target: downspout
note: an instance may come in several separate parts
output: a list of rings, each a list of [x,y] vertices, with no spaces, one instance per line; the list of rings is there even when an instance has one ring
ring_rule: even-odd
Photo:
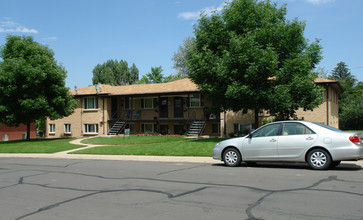
[[[224,111],[224,129],[223,134],[224,132],[224,137],[227,137],[226,130],[226,111]]]
[[[158,106],[159,108],[157,114],[157,121],[159,133],[160,135],[161,132],[160,118],[161,108],[160,110],[161,106],[161,97],[159,93],[158,98]],[[169,128],[168,129],[169,131]],[[168,131],[167,132],[168,134]]]
[[[327,120],[327,124],[329,127],[329,85],[327,84],[326,83],[327,87],[327,96],[326,100],[327,104],[327,116],[326,114]]]
[[[190,95],[188,92],[188,97],[186,107],[187,105],[187,113],[188,117],[187,122],[187,133],[189,131],[190,125]]]
[[[104,97],[102,97],[102,99],[103,103],[102,101],[103,109],[103,115],[102,119],[103,127],[103,133],[105,136],[105,125],[106,127],[105,123],[105,119],[104,106]]]
[[[83,124],[83,115],[85,104],[84,105],[85,100],[84,102],[84,97],[79,98],[81,99],[81,113],[80,111],[81,117],[80,116],[81,121],[80,126],[81,126],[80,131],[81,131],[80,135],[83,136],[84,133],[83,132],[84,125]]]

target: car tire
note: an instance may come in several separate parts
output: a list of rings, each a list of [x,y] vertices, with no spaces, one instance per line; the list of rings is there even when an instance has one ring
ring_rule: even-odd
[[[240,153],[237,149],[233,148],[227,148],[223,154],[223,160],[226,166],[233,167],[235,167],[241,164],[242,160],[241,154]]]
[[[332,169],[333,168],[337,166],[342,162],[340,161],[333,161],[331,164]]]
[[[322,149],[314,149],[310,151],[307,156],[307,162],[312,169],[319,170],[323,170],[327,169],[332,165],[332,161],[330,156],[328,152],[326,150]]]
[[[258,164],[255,162],[247,161],[249,162],[245,161],[244,161],[246,164],[246,166],[255,166]]]

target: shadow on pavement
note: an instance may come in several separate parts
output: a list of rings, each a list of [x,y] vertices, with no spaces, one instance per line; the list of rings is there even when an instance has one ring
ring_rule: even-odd
[[[262,168],[268,168],[289,169],[302,169],[311,170],[307,163],[291,163],[271,162],[258,162],[248,163],[242,162],[240,166],[237,167],[241,167]],[[345,162],[341,164],[336,167],[328,169],[328,170],[341,171],[359,171],[363,169],[363,167],[354,163]],[[221,167],[232,168],[233,170],[233,167],[229,167],[225,166],[222,162],[217,164],[212,164],[212,166]]]

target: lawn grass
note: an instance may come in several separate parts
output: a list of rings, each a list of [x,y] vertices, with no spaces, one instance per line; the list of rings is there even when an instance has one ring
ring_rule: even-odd
[[[363,133],[363,130],[345,130],[343,131],[350,132],[354,132]]]
[[[187,140],[185,137],[181,136],[126,136],[128,137],[122,136],[118,136],[116,137],[99,137],[82,140],[81,142],[85,144],[109,145],[131,145],[142,144],[163,143],[170,142],[183,141]]]
[[[84,146],[70,144],[69,142],[75,139],[34,139],[30,141],[21,140],[2,142],[0,142],[0,153],[53,153],[78,148]]]
[[[130,145],[105,146],[86,149],[81,151],[71,152],[74,154],[85,154],[108,155],[141,155],[164,156],[201,156],[208,157],[212,156],[212,150],[215,144],[223,140],[219,138],[211,138],[209,139],[190,140],[188,139],[181,140],[175,139],[175,142],[153,143],[141,143]]]

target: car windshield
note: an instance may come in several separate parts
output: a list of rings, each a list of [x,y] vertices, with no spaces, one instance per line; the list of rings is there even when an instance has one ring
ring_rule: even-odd
[[[342,132],[342,130],[336,128],[326,125],[315,122],[312,122],[312,123],[325,128],[330,130],[338,132]]]

